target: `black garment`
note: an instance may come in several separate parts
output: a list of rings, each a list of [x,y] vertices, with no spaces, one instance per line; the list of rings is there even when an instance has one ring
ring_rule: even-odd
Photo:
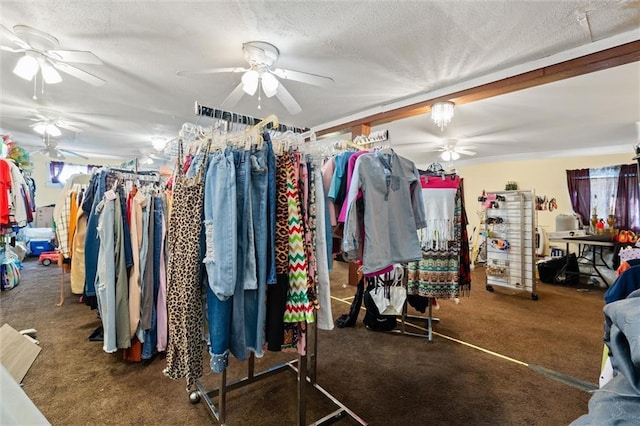
[[[363,321],[367,328],[373,331],[390,331],[395,328],[397,323],[395,315],[382,315],[380,312],[371,295],[371,291],[376,290],[376,278],[369,278],[367,288],[364,292],[363,301],[367,310]]]
[[[361,278],[357,285],[357,290],[353,301],[351,305],[350,310],[348,314],[344,314],[335,320],[335,325],[339,328],[350,327],[354,327],[357,321],[359,313],[363,299],[364,293],[364,278]]]
[[[266,324],[266,334],[267,350],[272,351],[281,351],[284,340],[284,316],[287,293],[289,285],[289,279],[288,274],[277,274],[277,279],[276,283],[267,286],[267,301]]]
[[[131,243],[131,239],[129,225],[127,218],[127,197],[125,194],[124,189],[122,186],[118,188],[122,212],[123,231],[124,243],[124,256],[126,267],[129,268],[133,266],[133,259]]]
[[[421,313],[425,313],[429,303],[428,297],[421,296],[416,294],[407,294],[407,303],[419,312]]]

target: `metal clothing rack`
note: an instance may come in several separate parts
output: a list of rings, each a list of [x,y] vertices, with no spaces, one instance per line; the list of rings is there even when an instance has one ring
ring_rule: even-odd
[[[189,398],[192,403],[197,403],[203,399],[210,413],[221,425],[225,425],[227,420],[226,398],[228,392],[254,383],[284,371],[296,373],[297,387],[297,415],[296,426],[306,426],[306,392],[308,383],[338,407],[335,410],[321,418],[309,424],[315,426],[330,424],[343,418],[349,416],[360,425],[365,426],[369,424],[357,415],[317,383],[317,357],[318,337],[316,321],[313,326],[308,325],[309,332],[313,331],[313,351],[310,362],[311,365],[309,369],[307,355],[298,355],[297,360],[274,366],[262,372],[255,373],[255,355],[251,353],[247,363],[247,376],[231,383],[227,383],[226,367],[220,375],[220,386],[208,392],[200,381],[196,380],[195,384],[197,390],[190,393]],[[218,397],[217,406],[211,399]]]
[[[237,123],[250,126],[256,125],[262,121],[262,119],[229,111],[209,107],[201,105],[197,100],[195,103],[195,114],[198,116],[204,116],[226,121],[232,123]],[[264,127],[267,129],[282,132],[291,131],[295,133],[305,133],[310,129],[291,126],[281,123],[276,126],[268,124]]]
[[[422,338],[427,337],[427,342],[433,342],[433,323],[439,323],[441,319],[433,317],[433,312],[432,297],[427,297],[428,316],[413,315],[407,314],[408,306],[408,296],[403,305],[402,314],[400,317],[401,329],[395,329],[388,332],[409,336]],[[426,334],[415,333],[406,331],[406,325],[414,327],[419,327],[411,322],[407,322],[407,319],[411,319],[426,320],[427,326],[427,333]],[[407,265],[403,264],[404,271],[403,282],[403,286],[407,289],[408,277]]]
[[[433,323],[439,323],[440,319],[433,317],[433,312],[432,297],[427,297],[428,301],[428,316],[411,315],[407,314],[407,304],[406,300],[403,310],[403,313],[401,317],[401,327],[400,331],[394,330],[391,331],[405,335],[422,338],[426,337],[428,342],[433,342]],[[424,334],[408,332],[404,329],[406,325],[412,326],[416,326],[415,324],[406,321],[407,318],[412,319],[426,320],[427,326],[427,331],[426,335]]]

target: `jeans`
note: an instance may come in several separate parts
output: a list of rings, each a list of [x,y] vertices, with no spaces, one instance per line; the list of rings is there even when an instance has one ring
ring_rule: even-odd
[[[253,229],[250,186],[251,166],[250,152],[246,151],[232,151],[235,172],[236,216],[236,244],[235,248],[237,256],[233,297],[222,300],[216,295],[209,284],[207,294],[211,363],[211,369],[215,372],[221,372],[228,365],[228,356],[229,350],[239,361],[247,358],[247,339],[245,331],[245,289],[257,288],[255,252],[255,246],[253,240]],[[215,258],[219,252],[212,253],[207,249],[207,258],[212,254]],[[205,210],[215,208],[216,205],[205,205]],[[210,182],[206,185],[218,185],[218,182]],[[254,316],[258,313],[249,312],[249,316]],[[215,236],[216,241],[221,237]],[[227,222],[226,226],[232,229]],[[215,234],[215,225],[212,230]]]
[[[160,226],[161,230],[160,239],[160,252],[159,256],[157,297],[156,312],[157,323],[156,327],[157,331],[157,343],[156,348],[160,353],[166,350],[168,338],[167,289],[166,284],[166,238],[167,226],[165,213],[167,210],[166,200],[162,199],[162,210],[160,214]]]
[[[265,339],[266,297],[267,273],[267,251],[268,243],[267,228],[269,224],[267,215],[268,185],[267,151],[262,150],[258,151],[254,150],[250,155],[251,167],[251,179],[250,183],[251,203],[250,209],[252,214],[253,228],[255,239],[255,262],[257,274],[257,290],[245,290],[245,329],[247,348],[253,351],[259,357],[263,355],[263,346]]]
[[[152,254],[153,260],[152,260],[153,302],[151,308],[151,323],[149,328],[145,332],[142,354],[142,359],[148,359],[152,357],[155,352],[157,343],[157,315],[156,306],[158,299],[160,280],[160,267],[162,243],[163,209],[163,201],[162,197],[154,197],[150,217],[150,226],[153,230],[153,234],[150,236],[154,241],[149,243],[153,248]]]
[[[268,186],[267,190],[268,210],[268,234],[267,257],[267,284],[276,284],[275,250],[276,206],[276,161],[269,133],[263,134],[264,142],[264,149],[266,153],[267,169],[267,178]]]
[[[250,190],[251,164],[249,151],[234,151],[234,161],[236,168],[236,195],[238,219],[237,227],[238,233],[238,243],[237,247],[238,257],[237,279],[234,294],[232,300],[233,304],[231,322],[230,351],[239,361],[247,358],[247,346],[245,330],[245,310],[244,301],[245,289],[251,288],[250,282],[258,283],[255,273],[255,247],[252,243],[254,239],[249,237],[253,230],[253,225],[251,221],[251,195]]]
[[[205,220],[205,254],[204,261],[209,285],[207,287],[207,318],[209,326],[209,349],[211,356],[211,369],[215,372],[221,372],[227,367],[231,330],[231,319],[233,303],[231,298],[235,290],[236,280],[238,223],[236,185],[236,172],[233,153],[229,150],[223,153],[215,153],[210,156],[205,182],[204,208]]]
[[[96,275],[96,282],[95,289],[100,315],[103,325],[104,335],[103,346],[103,350],[108,353],[112,353],[117,351],[116,339],[116,299],[115,276],[115,269],[113,260],[115,256],[114,249],[114,200],[109,200],[105,197],[96,207],[95,213],[98,217],[98,225],[96,230],[99,238],[99,250]]]
[[[209,285],[214,294],[223,301],[234,295],[236,280],[237,253],[236,249],[238,244],[235,164],[232,152],[228,149],[226,153],[211,153],[205,181],[204,210],[205,242],[206,251],[203,261],[206,267]]]

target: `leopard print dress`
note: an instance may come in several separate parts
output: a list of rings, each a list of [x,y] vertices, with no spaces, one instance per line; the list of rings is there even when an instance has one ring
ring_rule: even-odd
[[[203,356],[202,337],[203,315],[200,276],[200,237],[201,233],[204,201],[204,177],[206,160],[200,167],[195,177],[189,178],[183,174],[181,160],[175,175],[173,187],[173,206],[169,222],[168,245],[167,280],[168,342],[165,375],[173,379],[186,378],[188,388],[192,387],[197,379],[203,375]]]

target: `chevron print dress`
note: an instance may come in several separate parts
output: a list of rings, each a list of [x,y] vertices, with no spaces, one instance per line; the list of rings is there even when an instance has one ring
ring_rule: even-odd
[[[293,165],[291,161],[285,161],[283,165],[286,167],[287,175],[287,195],[288,217],[289,247],[289,288],[285,308],[284,323],[310,322],[314,322],[313,308],[307,296],[307,269],[303,233],[304,233],[301,220],[298,188],[298,184]]]

